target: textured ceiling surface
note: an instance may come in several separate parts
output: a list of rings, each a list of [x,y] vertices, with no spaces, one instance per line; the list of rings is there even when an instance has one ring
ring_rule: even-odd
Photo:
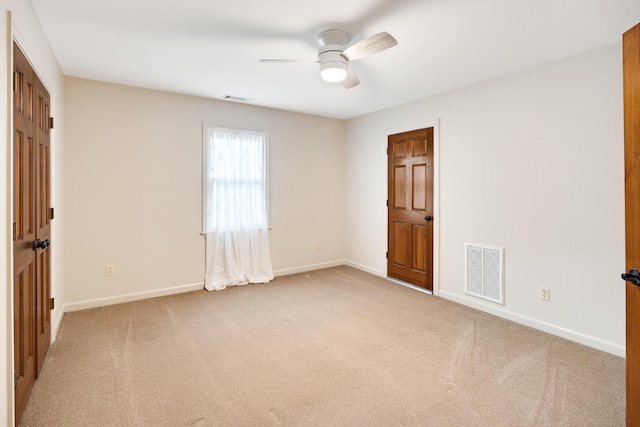
[[[361,115],[620,42],[622,33],[640,21],[640,0],[330,0],[316,1],[284,0],[31,0],[65,75],[217,99],[230,95],[249,99],[250,104],[323,116],[346,119]],[[351,33],[353,43],[385,30],[397,38],[398,46],[350,63],[350,69],[359,77],[361,84],[347,91],[338,83],[328,83],[321,80],[317,63],[281,64],[259,63],[260,58],[285,58],[316,59],[318,33],[331,27]]]

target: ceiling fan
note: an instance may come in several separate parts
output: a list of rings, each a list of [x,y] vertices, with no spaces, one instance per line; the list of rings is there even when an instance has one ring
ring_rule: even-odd
[[[327,82],[341,82],[342,86],[347,89],[357,86],[360,82],[356,75],[350,70],[348,65],[349,61],[360,59],[385,50],[397,45],[397,40],[387,32],[382,32],[367,38],[347,47],[351,39],[351,35],[346,31],[334,29],[321,32],[317,38],[320,47],[317,54],[317,59],[260,59],[260,62],[271,63],[320,63],[321,77]]]

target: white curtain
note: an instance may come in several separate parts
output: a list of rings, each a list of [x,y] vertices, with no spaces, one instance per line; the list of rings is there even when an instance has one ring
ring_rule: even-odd
[[[215,128],[211,127],[208,131],[206,151],[206,186],[205,215],[206,255],[205,288],[209,290],[220,290],[230,286],[243,285],[249,283],[266,283],[273,279],[273,273],[269,251],[267,209],[266,156],[266,135],[262,133]]]

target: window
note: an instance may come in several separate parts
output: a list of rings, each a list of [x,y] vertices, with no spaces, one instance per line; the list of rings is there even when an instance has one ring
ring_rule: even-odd
[[[204,233],[265,229],[268,228],[267,144],[267,133],[239,130],[225,129],[205,125],[204,158]]]
[[[249,283],[267,283],[274,278],[271,264],[268,235],[267,172],[267,134],[258,132],[235,130],[204,126],[204,199],[203,203],[206,246],[205,255],[205,290],[220,290],[230,286],[243,285]]]

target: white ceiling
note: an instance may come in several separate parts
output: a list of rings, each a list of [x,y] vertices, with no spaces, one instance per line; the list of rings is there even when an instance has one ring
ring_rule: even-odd
[[[350,118],[618,42],[623,32],[640,22],[640,0],[223,0],[31,0],[65,75],[211,98],[222,99],[225,94],[254,99],[250,104],[343,119]],[[316,58],[318,33],[330,27],[351,32],[353,43],[382,31],[390,32],[398,41],[397,46],[373,56],[351,62],[350,66],[362,82],[359,86],[345,91],[339,83],[327,83],[320,79],[318,64],[267,64],[257,62],[261,58]]]

